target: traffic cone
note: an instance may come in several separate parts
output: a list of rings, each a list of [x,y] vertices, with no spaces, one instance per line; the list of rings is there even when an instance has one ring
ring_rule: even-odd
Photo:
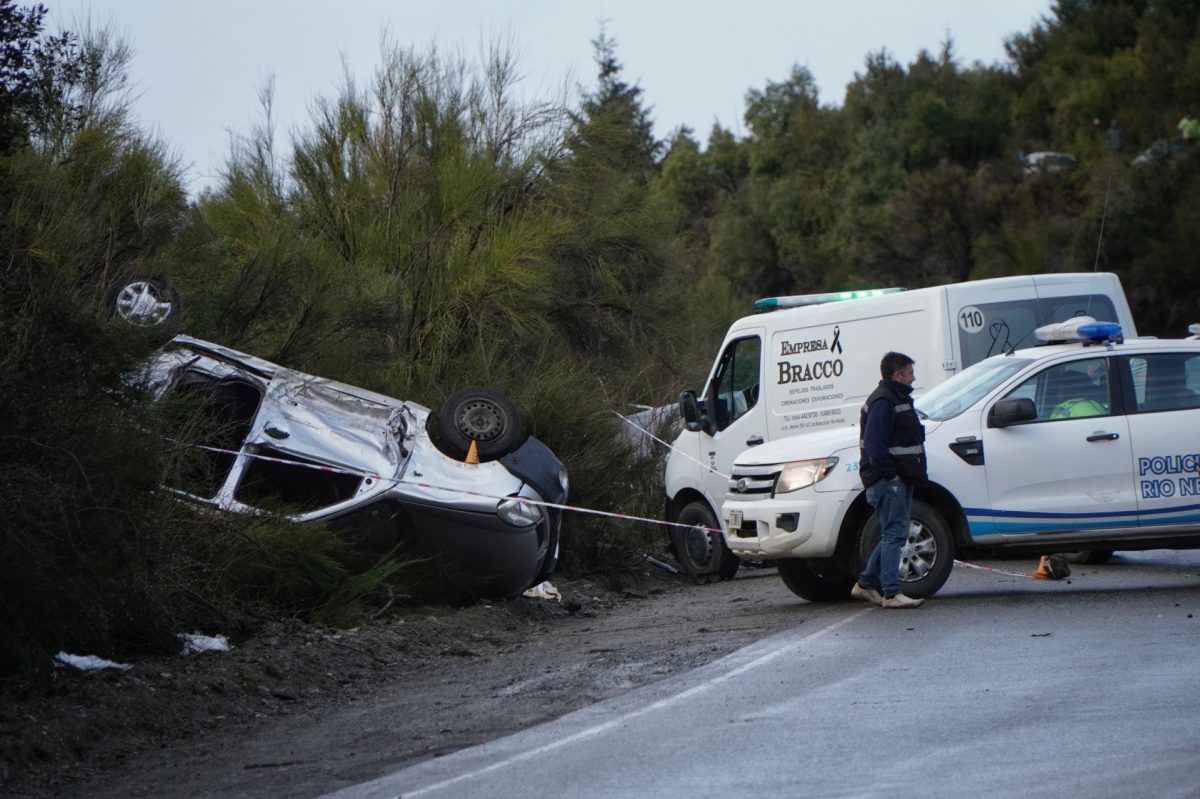
[[[465,463],[474,465],[478,465],[480,461],[477,449],[477,445],[475,440],[471,440],[468,451],[465,459]]]
[[[1041,556],[1038,568],[1033,574],[1034,577],[1041,579],[1064,579],[1072,574],[1070,567],[1064,556],[1060,555],[1052,555],[1050,556]]]

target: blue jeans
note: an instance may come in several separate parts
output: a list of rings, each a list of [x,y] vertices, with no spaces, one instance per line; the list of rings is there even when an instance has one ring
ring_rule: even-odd
[[[866,499],[873,508],[881,528],[881,536],[858,579],[861,586],[878,590],[887,598],[901,593],[898,571],[902,550],[908,540],[913,494],[913,486],[901,480],[893,481],[879,480],[866,488]]]

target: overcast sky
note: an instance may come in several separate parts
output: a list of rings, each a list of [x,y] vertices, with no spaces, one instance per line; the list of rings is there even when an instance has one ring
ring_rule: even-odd
[[[245,133],[259,121],[258,90],[274,75],[276,116],[281,134],[306,124],[310,102],[317,95],[333,95],[342,83],[343,61],[364,86],[379,62],[381,32],[387,30],[393,43],[423,51],[432,44],[475,61],[483,42],[512,40],[525,76],[519,89],[525,98],[550,99],[595,79],[592,45],[603,22],[629,82],[640,84],[661,138],[682,124],[691,127],[702,144],[715,121],[741,134],[746,90],[785,80],[794,64],[807,66],[816,79],[822,103],[841,105],[846,84],[862,69],[867,54],[885,49],[906,66],[922,48],[937,53],[948,35],[961,64],[1004,62],[1003,41],[1015,32],[1025,32],[1050,11],[1051,0],[585,0],[340,0],[42,0],[50,9],[50,28],[81,29],[81,20],[108,27],[130,43],[135,51],[131,77],[137,92],[135,108],[142,126],[164,139],[189,167],[188,180],[193,192],[212,184],[229,151],[230,132]]]

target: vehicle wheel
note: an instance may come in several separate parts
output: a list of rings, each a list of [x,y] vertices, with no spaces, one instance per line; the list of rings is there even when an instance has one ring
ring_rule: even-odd
[[[431,441],[437,450],[450,457],[462,460],[465,456],[467,450],[460,450],[452,446],[447,439],[443,429],[439,415],[436,411],[430,411],[426,419],[425,429]]]
[[[775,562],[780,576],[787,587],[796,595],[813,602],[824,602],[845,599],[856,580],[856,575],[848,574],[844,565],[839,565],[834,558],[785,558]]]
[[[182,311],[182,303],[178,292],[166,279],[159,276],[136,275],[123,280],[114,287],[107,298],[107,306],[113,314],[126,323],[142,327],[155,327],[169,325],[177,321]]]
[[[1084,550],[1065,554],[1067,561],[1071,563],[1091,565],[1099,565],[1107,563],[1112,557],[1115,552],[1112,550],[1097,549],[1095,550]]]
[[[709,530],[720,530],[720,526],[714,514],[704,501],[694,501],[684,506],[675,521],[684,525],[695,525],[691,527],[673,527],[671,535],[675,555],[686,573],[695,580],[700,581],[713,577],[730,580],[737,572],[741,561],[728,548],[721,533]]]
[[[443,404],[435,420],[427,420],[427,431],[431,426],[437,429],[437,435],[430,434],[436,446],[441,439],[445,446],[438,446],[444,453],[458,458],[464,458],[474,440],[480,460],[494,460],[514,451],[522,444],[520,416],[514,403],[500,392],[480,387],[468,387],[455,392]]]
[[[912,510],[908,540],[902,549],[899,576],[903,593],[914,598],[924,598],[932,596],[944,585],[951,572],[954,556],[954,542],[947,524],[938,511],[924,501],[914,500]],[[864,525],[860,536],[859,563],[864,566],[880,537],[880,527],[873,513]]]

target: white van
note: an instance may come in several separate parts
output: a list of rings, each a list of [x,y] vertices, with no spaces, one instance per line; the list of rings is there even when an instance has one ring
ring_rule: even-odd
[[[671,527],[674,552],[689,575],[731,577],[740,563],[719,536],[700,529],[723,529],[717,512],[726,494],[734,458],[745,449],[774,439],[857,423],[860,405],[880,381],[879,362],[888,350],[903,352],[916,360],[917,394],[988,356],[1032,345],[1034,328],[1082,315],[1120,324],[1129,339],[1137,334],[1118,276],[1110,273],[1070,273],[989,279],[907,291],[893,289],[759,300],[760,312],[736,321],[727,333],[702,391],[684,391],[679,398],[684,427],[667,458],[664,477],[667,519],[696,527]]]

